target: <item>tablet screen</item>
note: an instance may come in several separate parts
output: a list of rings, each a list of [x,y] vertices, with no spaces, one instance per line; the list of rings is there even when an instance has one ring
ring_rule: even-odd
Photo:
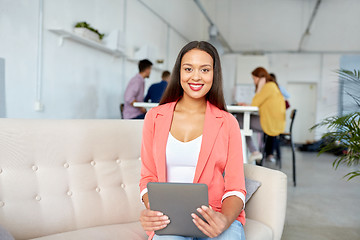
[[[192,220],[191,213],[195,213],[204,220],[202,216],[195,210],[203,205],[208,206],[208,189],[206,184],[182,183],[159,183],[151,182],[147,184],[149,201],[151,210],[162,212],[169,217],[170,223],[163,229],[154,232],[158,235],[175,235],[187,237],[199,237],[203,238],[207,236],[201,232],[193,222]]]

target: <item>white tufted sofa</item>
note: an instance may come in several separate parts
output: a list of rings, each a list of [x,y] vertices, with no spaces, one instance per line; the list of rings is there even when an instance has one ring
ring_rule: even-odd
[[[26,120],[0,119],[0,225],[5,228],[17,239],[60,240],[76,240],[80,239],[95,240],[125,239],[138,240],[147,238],[138,221],[139,214],[143,207],[139,198],[140,152],[142,120]],[[246,210],[248,218],[245,231],[248,240],[280,239],[285,218],[286,198],[286,176],[280,172],[246,164],[245,173],[249,178],[261,180],[262,185],[247,204]]]

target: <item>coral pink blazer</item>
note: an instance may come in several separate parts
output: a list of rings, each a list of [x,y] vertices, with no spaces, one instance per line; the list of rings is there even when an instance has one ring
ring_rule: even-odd
[[[243,164],[241,135],[239,126],[237,121],[230,113],[221,110],[208,102],[207,103],[201,148],[195,172],[194,183],[202,183],[207,184],[209,193],[209,205],[216,211],[221,212],[222,198],[226,193],[234,191],[241,192],[244,196],[246,195]],[[141,154],[141,159],[142,163],[141,170],[140,191],[143,191],[147,186],[147,182],[166,182],[166,147],[176,102],[171,102],[152,109],[147,113],[144,121]],[[243,209],[237,219],[243,224],[245,224],[245,213]],[[225,177],[222,176],[225,171]]]

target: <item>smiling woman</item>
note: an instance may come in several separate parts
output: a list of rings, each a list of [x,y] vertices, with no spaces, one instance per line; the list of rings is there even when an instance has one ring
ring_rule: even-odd
[[[158,107],[151,109],[147,114],[144,122],[141,155],[142,164],[140,185],[141,197],[147,209],[141,212],[140,220],[143,228],[151,233],[148,239],[172,239],[183,240],[190,236],[161,236],[155,235],[154,231],[166,228],[171,223],[166,213],[150,210],[147,189],[147,182],[167,182],[200,183],[207,184],[208,188],[209,206],[199,206],[196,212],[191,214],[194,225],[210,239],[215,238],[219,240],[226,239],[245,239],[243,227],[245,220],[244,206],[246,193],[243,166],[240,129],[238,123],[234,117],[225,110],[225,103],[222,88],[222,79],[220,59],[215,48],[210,43],[194,41],[188,44],[181,50],[176,61],[168,88]],[[193,196],[184,196],[185,199]],[[203,217],[206,221],[202,220],[199,216]],[[186,142],[186,148],[183,147]]]
[[[223,93],[222,82],[222,72],[220,59],[216,50],[211,44],[203,41],[200,42],[194,41],[187,44],[179,53],[173,69],[170,82],[159,104],[163,104],[179,100],[183,95],[184,89],[182,87],[182,82],[181,77],[184,76],[184,80],[188,75],[186,73],[190,71],[194,75],[194,67],[197,67],[195,73],[198,74],[201,69],[201,77],[205,76],[207,72],[212,77],[212,84],[210,90],[207,91],[206,98],[210,103],[222,110],[226,110],[226,106]],[[192,64],[196,64],[199,66],[188,66],[190,60],[197,60]],[[200,54],[190,54],[193,50]],[[196,80],[195,78],[192,84],[196,85]],[[184,56],[188,53],[188,56]]]

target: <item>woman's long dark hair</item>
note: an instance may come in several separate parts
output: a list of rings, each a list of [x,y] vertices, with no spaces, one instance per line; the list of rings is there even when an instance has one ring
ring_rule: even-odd
[[[183,47],[179,53],[176,61],[171,75],[171,79],[161,100],[160,105],[176,101],[183,96],[183,89],[180,82],[180,76],[181,62],[184,55],[188,52],[193,49],[198,49],[206,52],[212,57],[213,61],[213,70],[214,70],[212,87],[206,95],[206,99],[212,104],[222,110],[226,110],[226,106],[224,97],[223,93],[222,80],[222,73],[220,59],[217,51],[215,47],[209,43],[204,41],[192,41]]]

